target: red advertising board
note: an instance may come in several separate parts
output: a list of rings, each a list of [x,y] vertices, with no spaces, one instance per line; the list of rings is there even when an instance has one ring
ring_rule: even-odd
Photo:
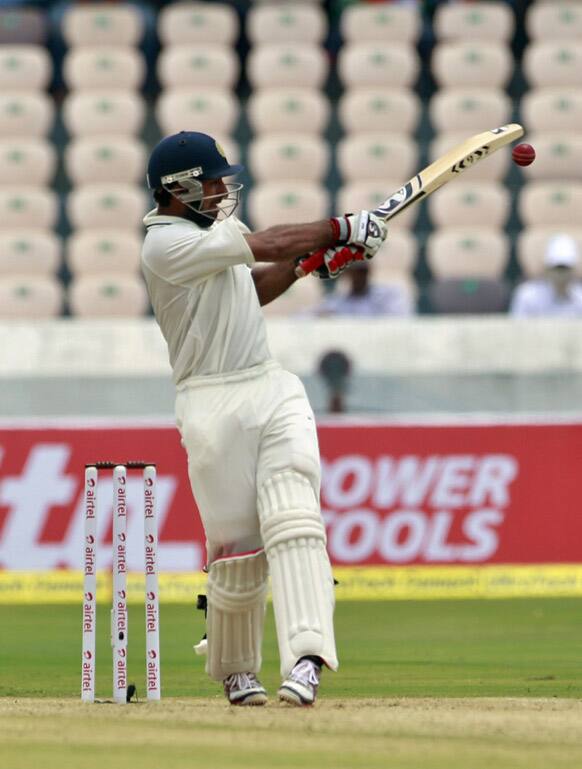
[[[327,525],[329,551],[334,564],[353,565],[575,563],[582,561],[582,517],[580,513],[580,489],[582,481],[582,423],[540,424],[400,424],[349,421],[320,423],[319,431],[322,460],[322,508]],[[36,570],[81,567],[83,471],[85,463],[100,460],[145,460],[158,464],[158,510],[160,526],[160,569],[186,571],[200,569],[204,562],[204,537],[189,487],[186,458],[176,429],[168,424],[65,425],[0,427],[0,568]],[[141,482],[137,473],[128,483],[129,532],[128,568],[141,569]],[[106,568],[111,534],[111,474],[104,471],[100,482],[99,513],[100,563]]]
[[[582,561],[582,517],[579,510],[582,487],[582,424],[367,425],[363,427],[338,425],[321,429],[321,451],[324,466],[322,500],[328,524],[329,548],[336,563],[398,564],[465,563],[548,563]]]

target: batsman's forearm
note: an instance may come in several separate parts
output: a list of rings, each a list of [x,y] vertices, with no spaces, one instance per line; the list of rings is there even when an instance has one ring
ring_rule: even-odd
[[[253,278],[260,305],[263,306],[271,302],[285,292],[297,279],[294,270],[294,263],[291,261],[284,261],[284,262],[261,266],[253,269],[251,274]]]
[[[329,219],[305,224],[281,225],[274,226],[262,231],[250,234],[244,236],[252,251],[257,262],[279,262],[293,259],[316,249],[329,245],[334,242],[334,233]]]

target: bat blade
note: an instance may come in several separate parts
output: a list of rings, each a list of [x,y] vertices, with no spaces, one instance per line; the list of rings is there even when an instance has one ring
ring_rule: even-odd
[[[409,205],[430,194],[503,147],[524,135],[524,128],[518,124],[509,124],[489,131],[483,132],[467,139],[451,149],[420,172],[395,193],[374,210],[375,214],[387,220],[400,213]]]
[[[518,124],[509,124],[471,136],[451,149],[417,174],[376,208],[373,213],[387,221],[401,213],[410,205],[417,202],[457,177],[501,148],[524,135],[524,128]],[[323,263],[323,257],[327,249],[323,248],[310,255],[296,270],[299,277],[309,274]]]

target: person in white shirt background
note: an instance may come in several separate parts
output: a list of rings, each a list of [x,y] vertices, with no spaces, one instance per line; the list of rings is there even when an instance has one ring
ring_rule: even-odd
[[[297,279],[296,262],[313,250],[328,247],[322,269],[334,278],[352,260],[373,257],[386,236],[386,224],[367,211],[304,224],[275,226],[254,234],[233,215],[242,185],[222,181],[243,169],[229,164],[220,145],[210,136],[196,132],[181,132],[163,139],[152,151],[148,165],[148,184],[158,205],[143,219],[147,230],[142,252],[142,268],[156,319],[167,342],[176,390],[176,420],[188,458],[189,476],[207,539],[207,674],[222,684],[229,703],[240,705],[265,705],[267,693],[258,679],[269,571],[281,665],[280,701],[294,705],[311,705],[315,701],[323,665],[335,671],[338,666],[333,625],[334,587],[320,507],[320,462],[315,420],[301,381],[271,358],[261,306],[277,298]]]
[[[323,317],[341,315],[368,317],[384,316],[403,317],[411,316],[415,310],[413,302],[410,296],[402,286],[397,283],[375,283],[372,278],[373,270],[369,261],[358,261],[351,265],[349,270],[344,272],[335,291],[324,298],[319,304],[306,314]]]
[[[576,241],[570,235],[560,234],[549,239],[544,258],[544,273],[542,277],[526,281],[517,287],[513,295],[510,307],[510,314],[515,317],[582,317],[582,286],[577,273],[580,263],[580,255]]]

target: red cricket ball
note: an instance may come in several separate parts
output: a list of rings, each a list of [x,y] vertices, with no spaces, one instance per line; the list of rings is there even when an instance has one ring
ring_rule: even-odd
[[[534,148],[529,144],[523,143],[514,147],[512,151],[512,158],[515,163],[520,166],[529,166],[535,160],[536,154]]]

